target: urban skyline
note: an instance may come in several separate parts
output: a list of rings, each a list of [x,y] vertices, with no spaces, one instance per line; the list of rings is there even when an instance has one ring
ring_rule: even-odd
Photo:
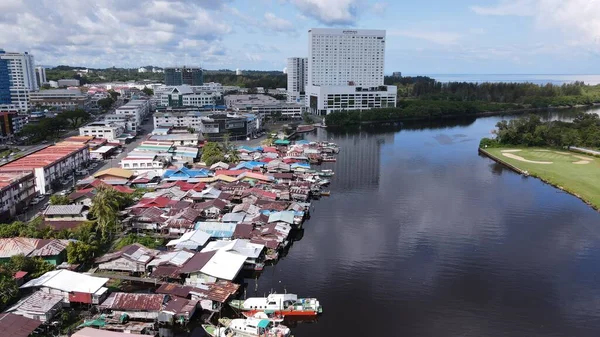
[[[59,1],[46,3],[13,1],[1,4],[0,44],[5,50],[29,52],[37,57],[38,64],[53,66],[62,64],[95,68],[120,67],[134,68],[145,65],[174,66],[183,64],[198,65],[206,69],[282,70],[289,56],[304,56],[308,44],[306,33],[311,27],[360,28],[385,29],[388,33],[387,70],[426,74],[447,73],[470,73],[491,74],[506,73],[537,74],[600,73],[598,29],[600,23],[595,14],[600,12],[600,2],[532,0],[492,0],[484,6],[474,0],[442,1],[425,4],[359,0],[261,0],[256,2],[230,1],[159,1],[139,2],[103,0],[95,3]],[[69,11],[60,10],[67,6]]]

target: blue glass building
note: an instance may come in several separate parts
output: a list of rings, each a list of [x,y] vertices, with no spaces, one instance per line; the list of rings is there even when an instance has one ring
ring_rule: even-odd
[[[4,50],[0,49],[0,104],[11,104],[10,83],[10,77],[8,65],[9,61],[1,58],[1,54],[5,54]]]

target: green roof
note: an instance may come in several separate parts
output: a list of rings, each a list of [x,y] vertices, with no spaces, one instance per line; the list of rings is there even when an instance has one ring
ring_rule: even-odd
[[[269,326],[270,320],[266,319],[261,319],[263,320],[260,320],[257,326],[260,328],[267,328]]]

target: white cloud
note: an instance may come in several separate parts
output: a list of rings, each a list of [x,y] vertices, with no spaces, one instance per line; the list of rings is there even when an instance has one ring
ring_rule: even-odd
[[[387,2],[376,2],[378,3],[374,3],[371,7],[371,10],[376,14],[381,15],[385,14],[386,10],[388,9],[389,5]]]
[[[419,39],[442,45],[453,45],[457,43],[462,37],[462,35],[458,33],[448,32],[433,31],[413,30],[390,30],[386,33],[390,36],[400,36],[412,38]]]
[[[278,17],[272,13],[268,12],[264,14],[264,19],[263,23],[265,28],[272,29],[280,32],[287,31],[294,31],[295,29],[293,24],[289,21]]]
[[[137,66],[141,64],[168,65],[179,62],[179,50],[192,54],[188,62],[204,63],[215,55],[223,55],[224,49],[220,45],[222,38],[231,32],[232,28],[224,19],[223,7],[227,0],[155,0],[142,2],[133,0],[98,0],[92,3],[77,0],[0,1],[0,46],[9,51],[30,51],[36,58],[37,63],[46,65],[69,64],[85,65],[90,67],[121,66]]]
[[[352,25],[356,24],[359,8],[361,5],[362,1],[358,0],[290,0],[305,16],[310,17],[326,25]]]
[[[543,30],[556,30],[564,34],[568,41],[578,44],[587,45],[596,50],[600,50],[600,1],[592,0],[504,0],[494,6],[475,6],[470,8],[476,13],[480,15],[496,15],[531,16],[535,21],[537,28]]]

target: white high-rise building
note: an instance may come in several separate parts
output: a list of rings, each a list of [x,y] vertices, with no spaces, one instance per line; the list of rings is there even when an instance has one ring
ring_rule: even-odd
[[[384,107],[396,107],[396,86],[384,86],[385,41],[387,36],[385,30],[368,30],[313,28],[309,32],[308,82],[306,89],[306,104],[313,114],[325,114],[338,110],[361,110]]]
[[[8,61],[8,65],[11,97],[11,104],[15,105],[20,111],[24,112],[28,110],[29,106],[29,93],[32,91],[39,91],[39,87],[37,83],[34,61],[34,57],[26,52],[22,53],[7,52],[0,55],[0,58]]]
[[[304,95],[308,79],[308,58],[293,57],[287,59],[287,82],[288,102],[302,102],[304,99]]]
[[[39,66],[35,68],[36,74],[36,78],[38,87],[41,88],[43,84],[47,82],[46,72],[44,67],[40,66]]]

